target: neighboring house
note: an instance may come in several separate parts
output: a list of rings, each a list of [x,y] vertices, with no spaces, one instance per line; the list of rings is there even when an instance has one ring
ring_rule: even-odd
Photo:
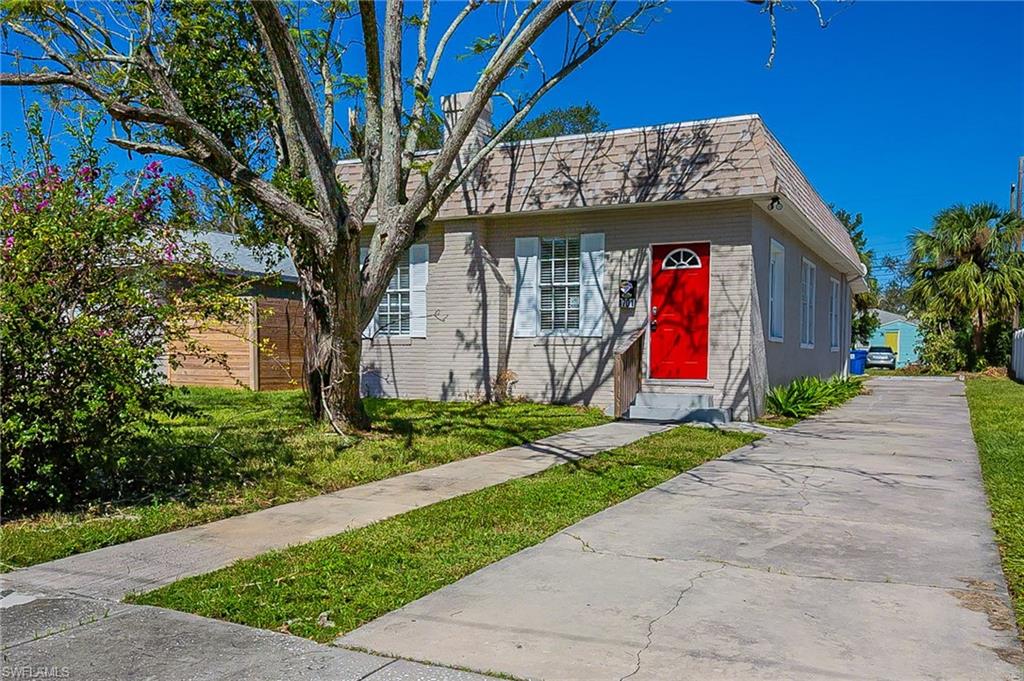
[[[880,325],[869,341],[869,346],[887,346],[897,354],[897,368],[916,363],[918,359],[917,348],[921,340],[918,323],[901,315],[883,310],[877,309],[873,311],[879,316]]]
[[[462,190],[444,204],[428,232],[401,263],[364,343],[363,389],[367,394],[447,400],[487,398],[511,384],[511,395],[539,401],[596,405],[615,415],[650,418],[702,417],[751,419],[761,412],[766,389],[804,375],[828,376],[845,372],[850,336],[850,294],[865,290],[862,265],[847,233],[757,114],[711,120],[502,144],[493,151]],[[359,160],[339,163],[339,180],[353,188],[362,180]],[[449,122],[458,115],[462,94],[442,103]],[[478,148],[489,125],[484,119],[467,148]]]
[[[255,256],[251,250],[237,243],[233,235],[219,232],[203,232],[196,239],[207,244],[215,260],[225,265],[232,274],[253,279],[254,283],[249,293],[250,311],[248,318],[238,325],[210,324],[193,333],[191,340],[209,351],[202,354],[189,353],[184,347],[172,347],[170,351],[178,353],[178,366],[168,365],[168,382],[173,385],[228,387],[245,387],[257,390],[275,390],[302,387],[304,324],[296,270],[288,258],[269,264]]]

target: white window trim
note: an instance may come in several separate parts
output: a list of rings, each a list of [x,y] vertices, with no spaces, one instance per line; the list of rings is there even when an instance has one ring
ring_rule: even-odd
[[[768,340],[772,342],[784,343],[785,327],[785,246],[774,239],[770,239],[769,255],[768,307]],[[775,281],[773,281],[771,263],[775,253],[780,256],[778,263],[781,267],[780,280],[778,295],[778,325],[781,332],[777,336],[773,332],[773,322],[776,321],[774,308],[776,300]]]
[[[375,335],[380,337],[395,338],[412,338],[411,332],[413,312],[412,305],[411,257],[408,250],[401,256],[406,262],[400,260],[391,279],[390,279],[374,314]],[[399,328],[399,333],[389,333],[387,327],[381,324],[381,314],[380,307],[388,297],[389,293],[407,294],[409,301],[409,331],[403,333]],[[407,276],[408,286],[404,288],[391,288],[400,277],[400,268],[404,265],[409,271]]]
[[[681,247],[675,249],[666,255],[662,260],[662,269],[668,269],[672,270],[679,269],[700,269],[702,265],[701,259],[695,252],[687,248]],[[673,264],[669,262],[673,257],[677,264]]]
[[[830,352],[838,352],[840,348],[841,324],[840,325],[841,313],[841,283],[835,278],[830,276],[830,303],[829,312]]]
[[[801,349],[814,349],[816,337],[815,319],[816,309],[816,264],[805,257],[802,259],[801,272],[801,314],[800,345]],[[808,291],[807,300],[804,299],[804,284],[808,284]],[[808,266],[809,279],[805,279],[805,266]],[[805,340],[804,333],[806,329],[809,340]]]
[[[582,324],[582,295],[583,281],[582,262],[583,256],[581,238],[579,234],[569,235],[546,236],[540,237],[540,248],[538,252],[537,307],[537,336],[579,336]],[[552,282],[546,285],[542,283],[540,273],[543,268],[543,249],[544,241],[565,241],[567,250],[569,241],[574,239],[580,243],[578,247],[578,259],[577,274],[578,278],[575,284],[567,282],[563,283]],[[542,328],[543,314],[542,301],[545,285],[554,289],[577,287],[577,326],[546,330]]]

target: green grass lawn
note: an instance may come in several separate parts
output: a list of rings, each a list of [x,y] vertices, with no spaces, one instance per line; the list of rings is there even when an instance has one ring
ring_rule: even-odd
[[[525,403],[490,404],[367,399],[367,408],[374,422],[373,431],[363,438],[342,438],[325,428],[308,423],[301,391],[269,392],[192,388],[185,391],[186,401],[197,412],[171,420],[169,433],[160,443],[151,496],[112,504],[102,504],[75,513],[51,513],[4,523],[0,529],[0,560],[4,569],[25,566],[397,475],[579,428],[608,421],[597,409]]]
[[[786,429],[801,422],[803,419],[775,414],[765,414],[758,418],[755,422],[769,427],[781,429]]]
[[[683,426],[577,463],[567,464],[417,510],[335,536],[242,561],[218,571],[178,582],[129,600],[140,603],[166,607],[267,629],[280,630],[324,642],[453,582],[489,564],[539,542],[571,524],[759,437],[748,433],[726,432]],[[322,612],[330,624],[317,623]]]
[[[1019,631],[1024,633],[1024,386],[1007,379],[976,377],[968,380],[966,387],[974,436],[979,450],[982,472],[993,518],[993,524],[1002,558],[1003,569],[1014,601]]]
[[[950,375],[951,372],[927,370],[918,365],[909,365],[907,366],[898,368],[894,370],[878,367],[870,367],[866,368],[866,375],[871,376],[935,376]]]

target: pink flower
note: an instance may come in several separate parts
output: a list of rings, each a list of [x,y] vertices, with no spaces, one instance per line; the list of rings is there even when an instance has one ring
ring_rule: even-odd
[[[154,160],[145,166],[143,173],[144,177],[148,179],[154,179],[159,177],[163,173],[162,162],[158,160]]]
[[[165,260],[172,263],[175,259],[175,252],[177,248],[176,244],[170,241],[165,247],[163,252]]]
[[[97,336],[102,338],[111,336],[114,332],[110,329],[103,328],[105,329],[95,329],[95,333]]]
[[[98,175],[98,171],[90,166],[83,166],[78,172],[79,177],[84,180],[90,182],[94,180]]]
[[[5,240],[3,250],[8,251],[12,249],[15,243],[15,237],[12,235],[8,235]]]
[[[118,199],[116,195],[112,194],[105,197],[105,202],[108,206],[112,206],[116,204]]]
[[[49,199],[44,199],[44,200],[40,202],[37,206],[37,210],[43,210],[49,207],[50,203]]]

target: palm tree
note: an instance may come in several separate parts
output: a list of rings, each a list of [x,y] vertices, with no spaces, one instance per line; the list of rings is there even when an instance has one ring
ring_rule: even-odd
[[[942,310],[948,318],[971,319],[973,348],[976,358],[983,355],[986,326],[990,320],[1008,318],[1024,298],[1024,255],[1021,251],[1021,243],[1024,238],[1024,220],[1010,211],[1003,212],[994,203],[980,203],[969,206],[955,205],[940,212],[935,217],[930,231],[917,230],[911,237],[910,271],[912,279],[910,298],[918,309]]]

